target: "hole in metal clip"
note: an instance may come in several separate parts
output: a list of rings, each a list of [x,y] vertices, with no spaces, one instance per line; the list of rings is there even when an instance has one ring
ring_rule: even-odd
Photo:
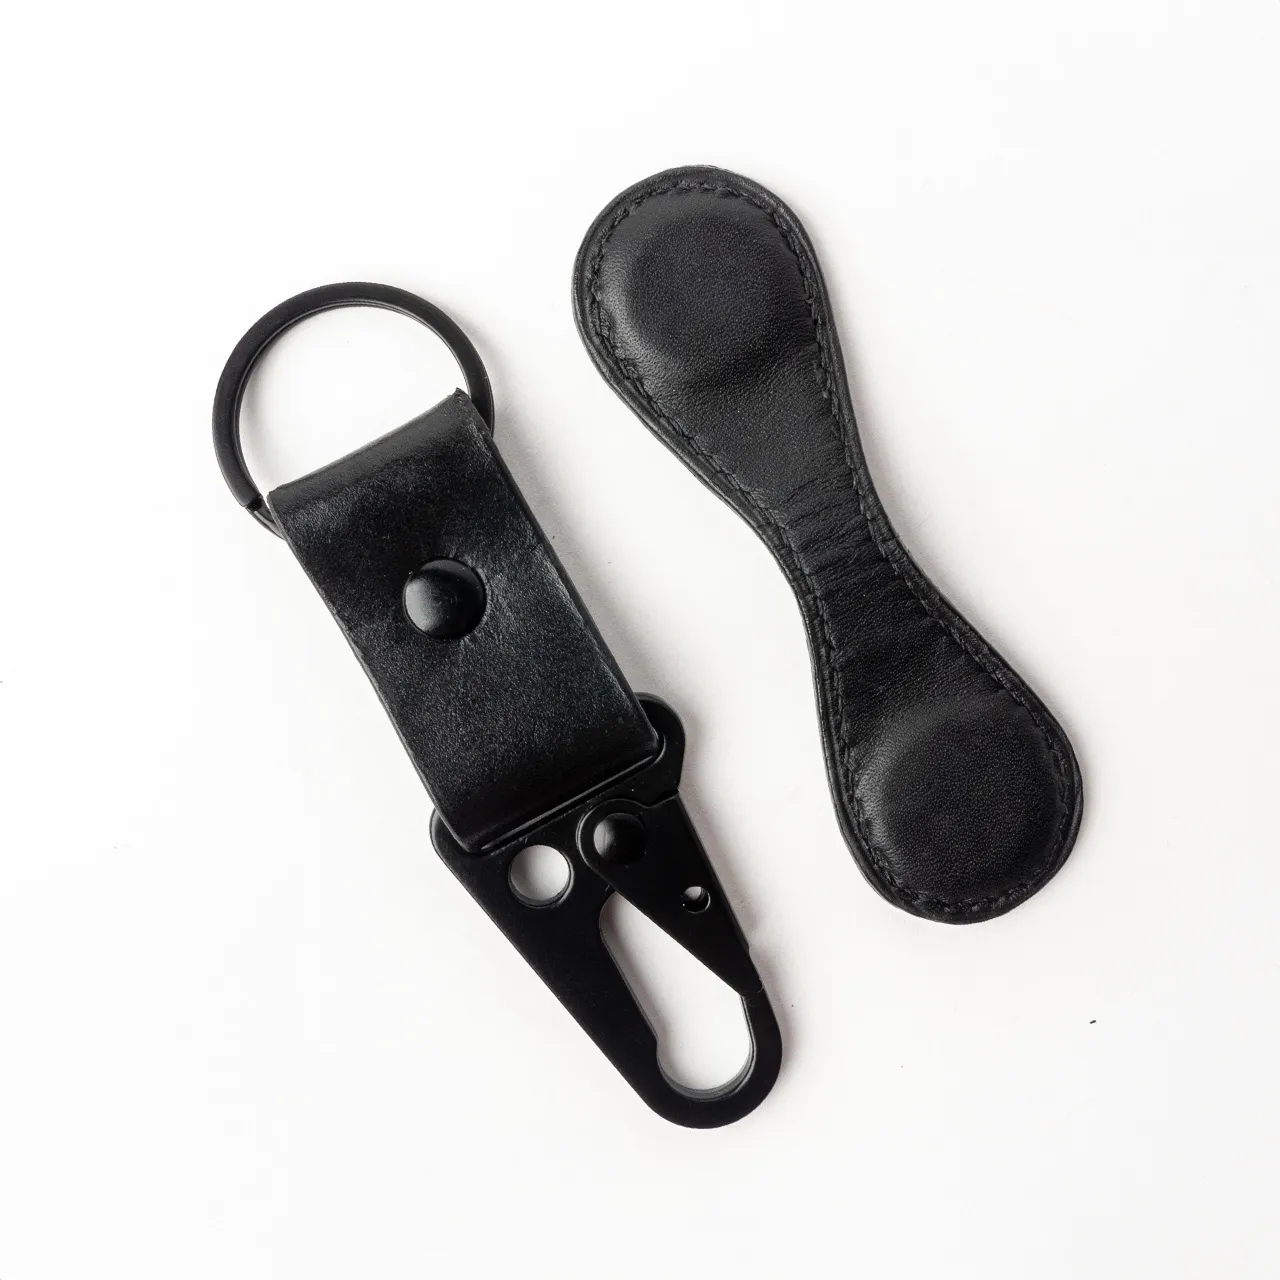
[[[710,893],[701,886],[690,886],[683,891],[682,898],[682,904],[684,908],[692,913],[699,913],[707,909],[710,903]]]
[[[511,862],[508,872],[509,884],[514,895],[527,906],[542,907],[552,905],[564,897],[570,886],[571,868],[567,859],[556,849],[543,845],[533,845],[521,850]]]
[[[614,893],[605,904],[600,917],[601,934],[614,961],[657,1037],[659,1062],[664,1074],[676,1085],[693,1090],[714,1089],[732,1081],[750,1058],[751,1043],[741,1000],[732,989],[629,902]]]

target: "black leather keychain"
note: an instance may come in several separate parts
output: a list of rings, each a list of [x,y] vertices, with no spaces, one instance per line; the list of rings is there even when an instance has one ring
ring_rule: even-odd
[[[492,393],[481,360],[463,333],[438,309],[411,294],[379,284],[342,284],[305,292],[275,308],[250,329],[231,355],[217,388],[212,426],[219,465],[237,500],[293,550],[351,642],[437,807],[430,831],[439,855],[650,1107],[680,1125],[711,1128],[738,1119],[760,1103],[777,1078],[782,1054],[778,1025],[740,929],[677,794],[685,739],[678,716],[661,701],[632,693],[494,447]],[[267,347],[289,327],[320,311],[357,304],[387,308],[414,318],[438,333],[457,358],[468,386],[408,424],[332,464],[263,496],[247,473],[239,440],[239,408],[251,371]],[[667,1079],[659,1065],[656,1038],[601,938],[599,913],[613,892],[632,903],[740,994],[750,1031],[751,1055],[738,1076],[718,1090],[690,1091]],[[571,863],[570,883],[554,901],[534,905],[514,888],[508,875],[515,856],[531,845],[551,845]]]
[[[1070,743],[1041,700],[928,580],[895,535],[876,493],[861,449],[829,301],[812,245],[795,216],[771,191],[716,167],[689,167],[658,174],[621,193],[598,217],[581,246],[574,273],[575,312],[581,335],[605,380],[668,447],[752,526],[773,553],[796,594],[809,638],[830,786],[845,839],[866,877],[885,898],[914,914],[955,924],[983,920],[1008,911],[1042,887],[1062,865],[1074,843],[1081,812],[1081,778]]]

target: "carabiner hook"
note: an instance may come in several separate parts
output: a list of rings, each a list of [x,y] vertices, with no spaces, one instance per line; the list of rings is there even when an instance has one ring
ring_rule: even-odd
[[[466,851],[437,816],[431,828],[436,851],[645,1102],[662,1117],[686,1127],[711,1128],[733,1123],[757,1107],[776,1082],[783,1058],[780,1029],[759,974],[721,886],[678,796],[686,736],[677,714],[663,701],[643,693],[638,699],[660,739],[659,753],[637,771],[479,855]],[[691,1090],[668,1077],[659,1062],[657,1038],[602,937],[599,914],[614,891],[635,906],[740,995],[750,1035],[749,1057],[735,1077],[715,1089]],[[548,845],[569,858],[573,871],[567,889],[547,905],[532,907],[519,901],[508,885],[510,863],[529,845]],[[618,841],[608,829],[621,816],[633,835]],[[698,886],[702,896],[689,899],[687,889]]]

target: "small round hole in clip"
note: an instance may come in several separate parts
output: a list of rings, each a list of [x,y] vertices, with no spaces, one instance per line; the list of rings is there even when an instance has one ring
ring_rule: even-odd
[[[543,845],[533,845],[521,850],[511,862],[508,872],[509,885],[516,898],[526,906],[543,907],[554,905],[566,896],[571,883],[571,868],[567,858],[556,849]]]
[[[686,910],[692,913],[699,913],[706,910],[710,903],[710,893],[701,886],[690,886],[683,891],[682,898],[682,904]]]

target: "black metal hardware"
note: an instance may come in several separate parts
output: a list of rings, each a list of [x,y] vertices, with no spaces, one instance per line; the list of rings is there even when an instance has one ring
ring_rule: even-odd
[[[650,1107],[667,1119],[689,1127],[718,1127],[743,1117],[763,1100],[779,1075],[782,1053],[780,1029],[741,931],[678,794],[685,744],[684,730],[676,713],[660,699],[640,694],[640,702],[661,740],[658,756],[632,774],[546,818],[490,852],[478,855],[465,851],[437,817],[432,824],[432,840],[444,861]],[[600,910],[614,891],[630,901],[740,995],[752,1041],[749,1057],[736,1077],[716,1090],[690,1090],[667,1078],[659,1065],[656,1038],[605,946],[600,929]],[[568,857],[573,869],[569,888],[549,905],[530,906],[521,901],[508,884],[511,861],[530,845],[549,845]],[[610,858],[593,837],[617,815],[643,825],[645,849],[626,860]],[[688,889],[701,889],[700,908],[690,911],[684,895]]]

